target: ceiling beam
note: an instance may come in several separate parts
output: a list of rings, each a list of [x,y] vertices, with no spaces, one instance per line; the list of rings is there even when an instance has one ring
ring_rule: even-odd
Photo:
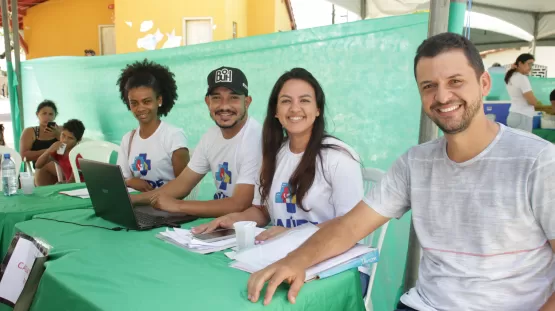
[[[523,14],[524,13],[525,14],[540,13],[535,11],[530,10],[526,10],[511,8],[498,6],[489,4],[477,3],[473,3],[473,7],[474,7],[497,10],[501,11],[505,11]]]

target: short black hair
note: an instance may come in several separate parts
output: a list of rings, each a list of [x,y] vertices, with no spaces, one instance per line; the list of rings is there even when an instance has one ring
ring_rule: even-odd
[[[38,106],[36,111],[37,115],[43,108],[48,107],[52,108],[54,112],[55,116],[57,116],[58,112],[56,105],[53,101],[49,100],[43,100]]]
[[[128,96],[129,90],[140,87],[147,87],[152,88],[157,97],[162,95],[162,105],[158,109],[158,115],[166,116],[170,112],[178,97],[176,82],[174,78],[175,75],[167,67],[145,59],[142,61],[138,61],[126,66],[122,71],[117,83],[119,85],[120,95],[122,100],[130,111]]]
[[[431,37],[424,40],[417,50],[414,60],[414,74],[416,78],[416,70],[417,64],[422,57],[434,57],[442,53],[453,50],[458,49],[463,51],[469,63],[473,68],[478,79],[485,71],[483,62],[479,52],[473,43],[465,37],[455,33],[446,32]]]
[[[85,130],[85,126],[84,125],[80,120],[74,119],[72,119],[67,121],[67,122],[63,124],[62,128],[72,133],[79,142],[83,136]]]
[[[555,101],[555,88],[550,94],[550,101]]]

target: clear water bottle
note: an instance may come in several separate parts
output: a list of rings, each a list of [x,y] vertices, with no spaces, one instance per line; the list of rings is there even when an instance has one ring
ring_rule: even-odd
[[[3,187],[3,192],[5,196],[10,196],[16,194],[18,187],[18,183],[16,175],[16,171],[15,162],[11,158],[9,153],[5,153],[3,159],[1,163],[2,181]]]

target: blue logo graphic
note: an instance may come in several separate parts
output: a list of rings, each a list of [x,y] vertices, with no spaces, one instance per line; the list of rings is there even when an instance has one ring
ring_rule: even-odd
[[[147,159],[147,154],[145,153],[141,153],[143,154],[140,154],[136,157],[132,166],[133,171],[137,172],[138,170],[142,176],[146,176],[149,170],[150,172],[151,168],[151,160]]]
[[[311,223],[317,226],[318,222],[309,221],[305,219],[294,219],[292,216],[287,219],[283,220],[284,219],[276,219],[276,226],[280,226],[284,227],[289,228],[297,227],[310,222]]]
[[[227,189],[227,185],[232,183],[232,173],[228,168],[228,162],[223,162],[223,164],[219,164],[219,167],[218,172],[215,173],[215,177],[217,181],[221,181],[220,182],[219,190],[225,190]]]
[[[229,197],[222,192],[217,192],[216,194],[215,192],[213,199],[214,197],[214,200],[222,199],[227,198]]]
[[[144,180],[146,181],[151,185],[153,189],[159,188],[163,186],[165,184],[163,180],[161,179],[155,182],[150,180]]]
[[[281,188],[281,190],[275,194],[275,202],[278,203],[285,203],[286,205],[287,212],[292,214],[296,213],[296,195],[291,196],[291,191],[290,187],[288,183],[282,183]]]

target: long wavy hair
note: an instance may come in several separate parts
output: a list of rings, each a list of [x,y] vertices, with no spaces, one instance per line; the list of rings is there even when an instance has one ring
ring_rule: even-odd
[[[305,211],[309,211],[303,205],[303,199],[313,184],[316,174],[317,158],[323,167],[321,151],[328,148],[330,149],[345,150],[341,147],[333,144],[324,144],[323,141],[325,137],[334,137],[326,133],[325,114],[325,95],[321,86],[314,76],[309,72],[302,68],[295,68],[285,73],[278,79],[273,88],[269,98],[267,112],[263,127],[263,141],[262,145],[263,158],[260,176],[260,185],[261,205],[265,205],[270,195],[270,191],[275,173],[277,163],[277,156],[282,145],[288,138],[287,132],[276,117],[278,98],[280,92],[286,82],[293,79],[301,80],[306,82],[313,87],[316,98],[316,104],[320,114],[315,120],[312,129],[310,138],[307,146],[298,165],[289,180],[289,184],[291,196],[296,195],[296,200],[298,207]]]

